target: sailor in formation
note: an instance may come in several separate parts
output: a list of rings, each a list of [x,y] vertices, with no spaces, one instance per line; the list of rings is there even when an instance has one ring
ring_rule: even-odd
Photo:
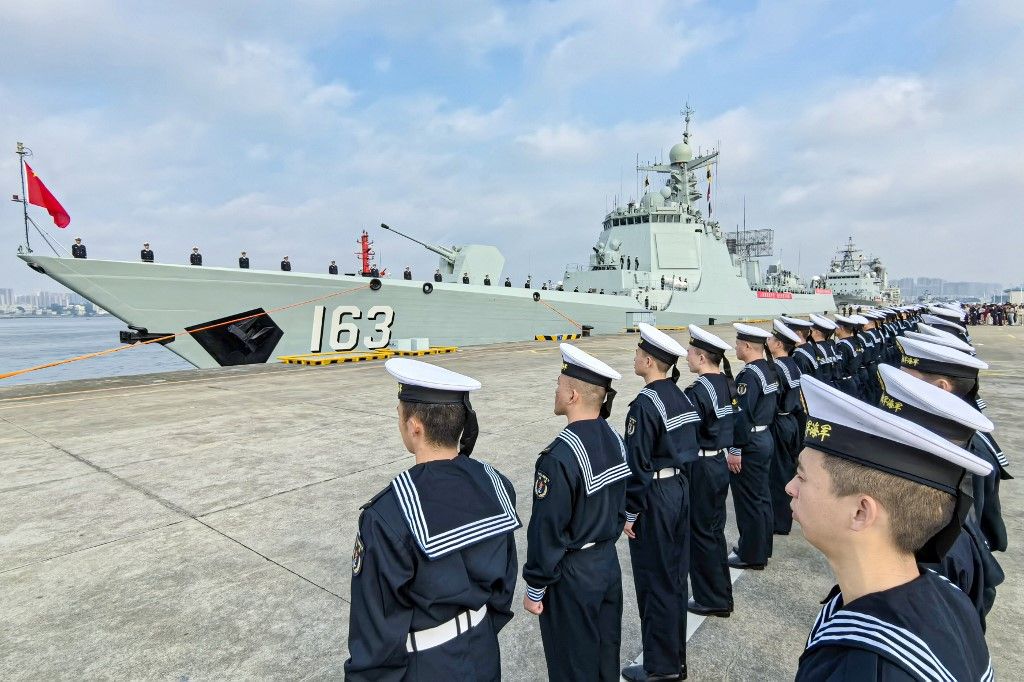
[[[856,336],[860,323],[855,317],[837,316],[835,318],[836,328],[834,344],[837,356],[836,366],[837,372],[835,387],[848,395],[858,398],[862,397],[860,377],[860,366],[862,358],[862,351],[856,343]]]
[[[976,357],[946,346],[910,338],[904,338],[899,341],[902,367],[913,375],[936,385],[960,398],[971,407],[977,407],[978,380],[979,372],[988,368],[988,364]],[[974,477],[972,484],[974,503],[974,512],[984,536],[994,551],[1005,551],[1008,541],[1006,526],[1002,515],[999,491],[1001,481],[1013,478],[1007,470],[1008,462],[1004,454],[990,434],[977,432],[968,445],[968,450],[991,465],[991,472],[985,477]]]
[[[690,506],[691,512],[689,573],[692,596],[687,605],[689,611],[698,615],[728,617],[734,609],[728,561],[728,547],[725,536],[726,506],[729,484],[729,472],[726,461],[726,451],[733,446],[736,397],[730,366],[724,354],[732,348],[719,337],[691,323],[688,328],[690,339],[687,351],[687,365],[690,372],[699,376],[684,392],[700,416],[697,434],[698,458],[690,468]]]
[[[554,413],[566,417],[568,424],[540,454],[535,465],[532,511],[527,533],[528,550],[522,574],[526,584],[524,608],[539,618],[549,680],[618,680],[622,602],[621,570],[614,545],[623,528],[626,481],[630,474],[622,438],[607,422],[615,395],[612,382],[622,376],[606,364],[571,344],[561,344],[562,365],[555,392]]]
[[[518,566],[513,531],[522,526],[515,510],[515,492],[509,480],[486,463],[470,457],[479,431],[468,393],[481,387],[479,381],[437,366],[405,358],[388,359],[385,369],[399,381],[398,428],[406,449],[415,456],[415,466],[403,472],[362,507],[352,558],[349,656],[344,669],[347,680],[497,680],[501,678],[498,633],[509,622]]]
[[[878,369],[883,390],[880,408],[917,424],[948,440],[959,447],[965,447],[976,433],[990,433],[993,428],[992,422],[979,411],[956,396],[903,370],[885,364]],[[969,597],[985,630],[985,619],[994,602],[997,586],[1004,581],[1004,573],[988,546],[973,514],[967,514],[971,500],[965,496],[961,500],[963,508],[959,510],[963,525],[951,547],[944,556],[918,557],[931,568],[948,579]]]
[[[778,376],[777,411],[770,428],[774,446],[769,475],[769,482],[774,534],[788,535],[792,526],[792,519],[785,487],[795,473],[797,457],[802,446],[803,418],[800,397],[800,385],[801,371],[791,356],[801,338],[780,320],[774,320],[771,335],[766,344],[768,351],[773,358]]]
[[[801,383],[808,419],[798,472],[789,486],[794,515],[808,541],[826,556],[839,582],[828,597],[810,633],[797,670],[796,680],[992,680],[991,662],[984,636],[969,599],[953,583],[916,563],[916,553],[943,554],[961,522],[956,512],[963,496],[959,486],[966,473],[983,476],[992,469],[989,464],[918,425],[845,394],[813,378],[805,377]]]
[[[250,265],[250,262],[246,252],[242,251],[238,260],[238,265],[240,269],[249,269]]]
[[[150,263],[154,262],[155,257],[153,252],[150,248],[150,243],[144,243],[142,248],[140,252],[140,258],[142,262],[146,262]]]
[[[812,325],[810,336],[813,343],[816,361],[818,366],[814,376],[827,384],[834,386],[836,382],[836,357],[831,338],[836,328],[835,322],[827,318],[816,314],[811,314],[809,318]]]
[[[812,325],[809,321],[783,316],[780,320],[801,338],[794,351],[791,355],[801,372],[801,376],[816,376],[818,368],[816,356],[816,350],[810,338]]]
[[[80,259],[87,259],[87,250],[81,238],[75,238],[74,243],[71,248],[73,258]]]
[[[629,551],[641,625],[643,662],[626,668],[621,674],[628,680],[676,680],[686,677],[686,656],[687,577],[689,561],[689,469],[698,458],[697,423],[700,418],[694,406],[677,385],[680,373],[675,364],[688,352],[677,341],[651,325],[639,322],[640,341],[634,357],[634,373],[644,379],[645,386],[630,405],[625,426],[627,461],[632,473],[627,482],[624,531],[629,539]]]
[[[739,540],[728,558],[728,565],[733,568],[760,570],[764,568],[772,551],[773,521],[769,480],[774,450],[773,436],[769,430],[776,414],[779,384],[775,365],[765,359],[765,344],[771,335],[758,327],[736,322],[736,356],[746,364],[734,379],[737,398],[734,442],[727,457]]]

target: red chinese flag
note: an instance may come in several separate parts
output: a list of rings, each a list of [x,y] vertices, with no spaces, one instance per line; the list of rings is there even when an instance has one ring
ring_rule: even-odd
[[[28,202],[46,209],[58,228],[66,228],[70,222],[70,216],[60,203],[47,188],[27,163],[25,163]]]

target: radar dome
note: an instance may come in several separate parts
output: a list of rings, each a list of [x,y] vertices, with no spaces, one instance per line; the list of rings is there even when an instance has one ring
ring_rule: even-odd
[[[667,199],[671,196],[672,190],[667,186],[661,188],[660,192],[662,196],[666,199]]]
[[[644,194],[640,203],[643,208],[662,207],[665,202],[665,198],[659,193],[648,192]]]
[[[680,142],[672,147],[669,154],[670,163],[674,165],[684,163],[693,159],[693,153],[688,143],[684,142]]]

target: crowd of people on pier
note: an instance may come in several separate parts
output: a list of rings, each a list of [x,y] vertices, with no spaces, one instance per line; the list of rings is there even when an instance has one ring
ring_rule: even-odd
[[[678,680],[687,678],[686,614],[725,617],[746,605],[734,601],[729,570],[770,571],[774,540],[798,522],[805,538],[828,559],[838,583],[829,595],[807,595],[824,604],[795,667],[797,680],[992,679],[993,672],[983,632],[1003,575],[994,553],[1006,550],[1008,540],[999,500],[1000,481],[1011,478],[979,392],[979,372],[988,366],[977,356],[960,307],[914,305],[826,317],[775,319],[768,330],[737,322],[731,343],[693,324],[686,346],[657,328],[641,323],[632,369],[646,384],[631,400],[621,433],[608,422],[620,373],[579,347],[562,343],[553,408],[567,423],[535,460],[525,560],[520,568],[513,533],[520,528],[514,485],[492,466],[471,457],[480,426],[469,396],[481,383],[442,367],[399,357],[385,364],[399,384],[399,432],[416,462],[362,507],[353,553],[347,680],[500,679],[499,632],[511,620],[517,577],[526,582],[522,608],[538,620],[549,680]],[[621,670],[622,573],[614,543],[625,533],[641,625],[642,661]],[[739,538],[730,548],[725,535],[729,490]],[[744,366],[734,375],[726,354],[733,351]],[[682,365],[694,379],[683,387]]]

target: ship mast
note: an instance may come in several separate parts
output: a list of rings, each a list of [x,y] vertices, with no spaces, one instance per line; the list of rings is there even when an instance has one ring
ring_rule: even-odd
[[[25,183],[25,166],[24,157],[31,154],[31,150],[25,147],[22,142],[17,142],[16,152],[19,157],[19,164],[22,196],[20,198],[23,208],[23,214],[25,234],[25,247],[28,253],[32,252],[29,241],[29,219],[27,211],[28,196],[27,195],[27,187]]]

